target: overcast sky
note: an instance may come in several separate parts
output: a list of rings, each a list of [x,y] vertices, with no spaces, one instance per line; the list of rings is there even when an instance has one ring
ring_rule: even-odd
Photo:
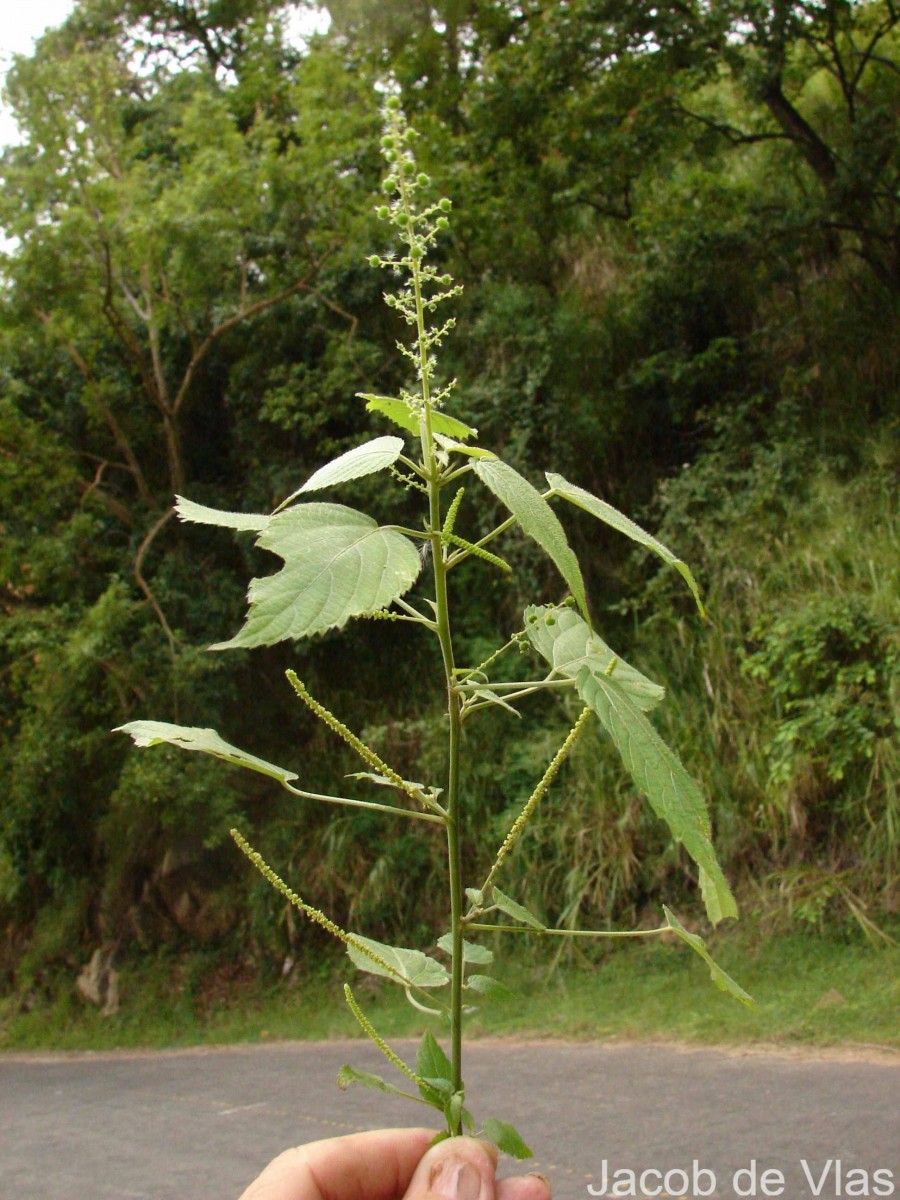
[[[13,54],[18,53],[31,54],[35,40],[42,35],[47,27],[61,24],[75,6],[74,0],[1,0],[4,11],[0,21],[0,85],[2,85]],[[314,30],[327,28],[327,17],[321,15],[317,18],[305,11],[295,15],[289,27],[289,38],[291,33],[299,40]],[[5,106],[0,105],[0,146],[16,140],[16,127]]]

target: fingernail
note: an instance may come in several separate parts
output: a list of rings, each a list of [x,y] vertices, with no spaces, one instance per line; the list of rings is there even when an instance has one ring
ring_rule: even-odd
[[[529,1172],[530,1176],[538,1179],[544,1183],[548,1190],[548,1194],[551,1190],[551,1186],[549,1178],[544,1174],[537,1172]]]
[[[455,1158],[450,1158],[440,1163],[432,1173],[429,1183],[429,1190],[449,1200],[478,1200],[481,1192],[481,1175],[471,1162]]]
[[[485,1139],[479,1138],[479,1142],[482,1147],[489,1156],[494,1167],[498,1167],[499,1153],[497,1146],[493,1143]]]

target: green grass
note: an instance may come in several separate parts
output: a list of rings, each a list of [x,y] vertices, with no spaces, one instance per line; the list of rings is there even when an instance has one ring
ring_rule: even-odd
[[[517,991],[514,999],[490,1002],[470,1019],[470,1035],[602,1039],[671,1040],[694,1044],[721,1045],[762,1043],[813,1047],[856,1046],[900,1047],[896,1016],[900,999],[900,951],[810,932],[754,941],[744,932],[721,936],[713,946],[718,962],[754,996],[758,1005],[751,1011],[725,996],[710,983],[705,966],[685,948],[671,945],[631,946],[603,956],[594,963],[565,964],[553,972],[548,961],[510,962],[496,974]],[[341,986],[348,974],[342,962],[268,986],[235,975],[210,955],[181,959],[169,957],[123,967],[120,980],[121,1010],[107,1019],[77,997],[70,984],[43,998],[32,996],[30,1012],[10,997],[0,1003],[0,1050],[154,1048],[285,1039],[321,1039],[354,1036],[360,1032],[342,1000]],[[390,984],[357,975],[353,987],[374,1025],[387,1037],[416,1035],[426,1024]]]

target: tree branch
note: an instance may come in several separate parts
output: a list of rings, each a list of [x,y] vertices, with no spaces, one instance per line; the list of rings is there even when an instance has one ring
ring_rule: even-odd
[[[164,631],[168,641],[173,662],[176,655],[176,642],[171,628],[160,605],[145,578],[142,571],[144,559],[152,543],[167,523],[175,514],[174,508],[169,508],[154,524],[144,538],[138,550],[133,567],[134,576],[138,585],[153,609]]]
[[[66,340],[63,344],[67,352],[89,386],[92,399],[97,406],[127,464],[129,470],[135,481],[140,499],[149,505],[153,504],[153,496],[148,486],[142,470],[128,439],[108,405],[103,401],[89,365],[72,342]],[[40,308],[35,308],[35,314],[45,327],[52,324],[50,316]]]

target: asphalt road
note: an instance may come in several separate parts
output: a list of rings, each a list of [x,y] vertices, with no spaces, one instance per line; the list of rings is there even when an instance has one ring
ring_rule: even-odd
[[[583,1200],[603,1193],[603,1165],[610,1195],[710,1196],[721,1197],[778,1195],[794,1200],[900,1194],[900,1065],[886,1058],[842,1059],[678,1049],[666,1046],[485,1042],[468,1047],[467,1084],[475,1113],[515,1122],[537,1155],[526,1167],[549,1175],[557,1200]],[[145,1054],[13,1055],[0,1058],[0,1200],[234,1200],[270,1157],[291,1144],[383,1125],[419,1123],[429,1110],[362,1088],[339,1092],[334,1077],[341,1064],[391,1073],[370,1045],[355,1043],[297,1043]],[[708,1173],[692,1177],[692,1162]],[[415,1048],[399,1043],[410,1058]]]

